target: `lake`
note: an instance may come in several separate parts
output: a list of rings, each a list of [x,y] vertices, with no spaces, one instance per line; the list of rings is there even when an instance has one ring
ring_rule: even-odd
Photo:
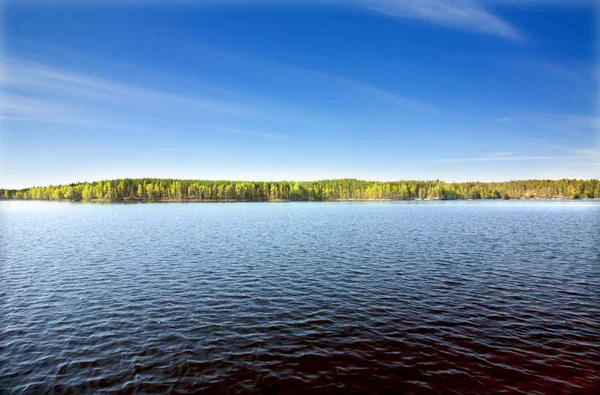
[[[600,202],[531,202],[263,203],[96,204],[0,201],[0,393],[81,392],[159,392],[192,393],[196,391],[279,393],[331,392],[396,393],[447,392],[595,393],[600,385]]]

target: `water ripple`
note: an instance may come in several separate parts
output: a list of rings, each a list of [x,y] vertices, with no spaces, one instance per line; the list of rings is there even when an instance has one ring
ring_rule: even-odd
[[[327,204],[179,204],[115,205],[1,202],[0,207],[0,393],[77,393],[214,392],[299,393],[312,392],[354,393],[594,393],[600,386],[600,231],[600,205],[596,204]]]

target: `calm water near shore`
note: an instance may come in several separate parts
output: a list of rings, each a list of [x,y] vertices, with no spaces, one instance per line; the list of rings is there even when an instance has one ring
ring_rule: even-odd
[[[595,393],[600,386],[600,202],[493,202],[489,201],[344,203],[104,204],[0,201],[0,393],[87,392],[156,392],[193,393],[198,390],[226,392],[304,393],[308,390],[337,393],[425,392],[498,393]]]

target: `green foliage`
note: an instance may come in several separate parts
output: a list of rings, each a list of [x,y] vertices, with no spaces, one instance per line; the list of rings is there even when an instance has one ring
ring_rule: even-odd
[[[121,201],[126,200],[155,201],[181,201],[185,200],[204,201],[278,201],[367,200],[389,199],[394,200],[429,199],[451,200],[465,199],[600,199],[600,182],[596,180],[577,180],[573,179],[551,180],[531,180],[489,183],[478,182],[450,183],[439,181],[406,181],[388,182],[366,181],[351,179],[326,180],[306,182],[263,182],[157,179],[132,179],[104,180],[95,182],[31,188],[18,190],[0,189],[0,199],[47,200]]]

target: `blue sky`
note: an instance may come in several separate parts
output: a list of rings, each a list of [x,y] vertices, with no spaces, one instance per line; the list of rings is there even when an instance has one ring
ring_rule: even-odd
[[[252,180],[306,180],[348,177],[379,180],[419,179],[466,180],[502,180],[536,178],[598,178],[600,174],[599,54],[598,9],[588,0],[443,0],[172,1],[56,1],[1,1],[0,124],[0,189],[125,177],[157,177]]]

